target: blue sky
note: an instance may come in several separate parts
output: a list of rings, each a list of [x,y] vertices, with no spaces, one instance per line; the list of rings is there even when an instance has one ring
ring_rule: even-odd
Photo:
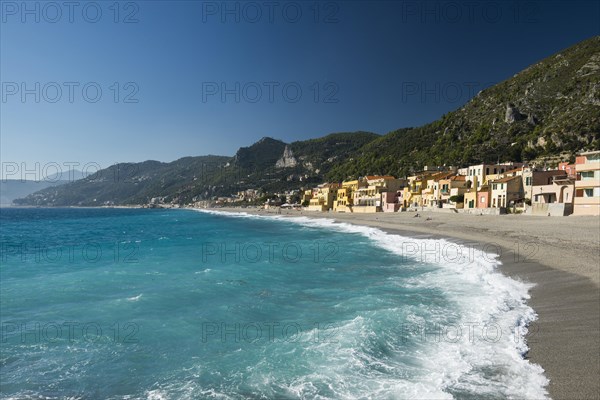
[[[77,1],[68,7],[63,2],[1,2],[0,79],[2,83],[0,155],[3,163],[16,163],[35,170],[35,164],[93,163],[104,168],[116,162],[152,160],[170,161],[184,156],[210,154],[233,155],[239,146],[246,146],[267,135],[287,142],[322,136],[332,132],[365,130],[383,134],[402,127],[423,125],[462,105],[478,90],[508,78],[533,63],[600,32],[600,5],[593,1],[428,1],[366,2],[260,1],[256,2],[154,1]]]

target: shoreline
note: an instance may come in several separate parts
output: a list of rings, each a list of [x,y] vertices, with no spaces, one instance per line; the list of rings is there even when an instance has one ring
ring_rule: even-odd
[[[529,292],[531,297],[527,302],[538,315],[538,319],[530,325],[527,337],[528,352],[526,359],[541,366],[550,382],[547,388],[551,399],[600,399],[600,384],[597,378],[600,374],[600,231],[600,217],[483,216],[463,214],[445,214],[423,211],[420,218],[414,218],[414,213],[387,213],[357,214],[284,211],[280,214],[266,210],[231,208],[218,208],[211,211],[237,212],[267,216],[278,215],[292,217],[324,218],[347,223],[378,228],[388,233],[420,238],[446,239],[461,244],[481,244],[489,246],[489,252],[500,253],[500,271],[511,278],[535,284]]]

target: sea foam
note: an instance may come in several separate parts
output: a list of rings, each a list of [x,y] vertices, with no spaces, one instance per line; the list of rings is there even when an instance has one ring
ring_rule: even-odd
[[[362,365],[365,353],[355,350],[372,335],[377,336],[378,332],[368,331],[361,315],[340,328],[339,337],[357,342],[344,346],[342,342],[332,355],[332,367],[326,371],[319,371],[320,379],[330,380],[334,398],[353,398],[358,393],[371,393],[376,397],[423,398],[439,399],[488,397],[519,398],[548,398],[547,386],[549,382],[540,366],[523,358],[528,349],[525,339],[527,328],[538,317],[533,309],[526,304],[532,284],[518,281],[502,274],[498,269],[501,263],[496,254],[444,239],[413,238],[384,232],[380,229],[337,222],[331,219],[319,218],[253,215],[245,213],[233,213],[210,210],[197,210],[202,212],[235,218],[267,219],[284,221],[311,228],[319,228],[361,235],[369,239],[372,244],[404,258],[411,258],[416,266],[420,264],[435,264],[438,268],[402,285],[440,288],[452,302],[455,312],[451,315],[412,313],[409,306],[402,331],[406,340],[420,349],[415,356],[416,369],[426,369],[427,373],[413,374],[402,380],[385,378],[385,374],[368,381],[355,374],[358,369],[347,369],[347,365]],[[286,388],[290,395],[302,397],[319,394],[311,383],[311,376],[305,376]],[[382,369],[396,367],[392,364],[386,365],[387,361],[369,360],[370,364],[380,362]],[[337,380],[346,382],[342,389],[332,383]]]

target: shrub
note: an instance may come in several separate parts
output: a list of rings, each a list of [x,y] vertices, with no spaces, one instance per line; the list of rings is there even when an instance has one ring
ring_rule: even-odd
[[[464,203],[464,196],[462,193],[461,195],[457,195],[453,196],[450,197],[449,200],[454,203]]]

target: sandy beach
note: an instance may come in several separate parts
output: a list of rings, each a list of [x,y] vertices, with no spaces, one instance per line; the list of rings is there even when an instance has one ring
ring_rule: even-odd
[[[600,285],[600,217],[539,217],[519,215],[496,216],[457,214],[422,211],[418,219],[413,212],[360,214],[304,212],[291,210],[282,211],[280,215],[333,219],[337,221],[380,228],[388,232],[406,236],[444,238],[471,245],[480,249],[485,247],[487,251],[500,253],[503,273],[519,280],[534,283],[529,302],[540,318],[530,326],[527,340],[530,348],[527,358],[543,367],[550,382],[548,389],[552,399],[600,399]],[[225,208],[218,211],[245,212],[260,215],[275,215],[277,210]]]

